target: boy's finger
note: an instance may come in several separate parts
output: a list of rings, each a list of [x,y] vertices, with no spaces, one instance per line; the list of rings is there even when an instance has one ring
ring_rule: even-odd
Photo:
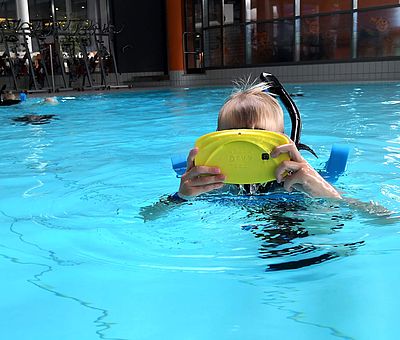
[[[198,148],[196,147],[192,149],[191,149],[187,158],[187,167],[186,171],[188,171],[192,168],[194,167],[194,162],[195,156],[196,156],[198,152]]]
[[[298,179],[296,175],[292,175],[294,176],[288,176],[286,177],[283,185],[285,190],[288,190],[286,191],[291,192],[293,187],[295,187],[296,184],[301,184]]]
[[[290,159],[297,162],[301,162],[304,160],[303,159],[300,153],[294,143],[289,143],[291,144],[286,144],[280,145],[274,148],[274,149],[271,153],[271,157],[274,158],[278,157],[281,154],[285,153],[289,153]]]
[[[225,176],[223,175],[217,175],[213,176],[202,176],[196,177],[191,180],[190,185],[192,187],[199,187],[212,184],[221,183],[225,180]]]
[[[189,174],[189,178],[193,179],[192,178],[203,175],[217,175],[221,173],[220,169],[215,167],[201,166],[195,166],[191,168]]]
[[[192,191],[195,196],[199,195],[203,193],[209,192],[213,190],[219,189],[219,188],[223,187],[224,183],[215,183],[213,184],[205,185],[201,187],[197,187]]]
[[[283,161],[277,168],[275,172],[275,174],[278,183],[282,182],[282,180],[287,178],[287,174],[291,172],[295,172],[299,170],[302,166],[302,164],[297,162],[291,161]]]

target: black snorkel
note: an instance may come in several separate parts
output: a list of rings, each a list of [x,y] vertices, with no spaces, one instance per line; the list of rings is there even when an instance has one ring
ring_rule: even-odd
[[[291,120],[291,133],[290,138],[295,144],[299,150],[304,150],[308,151],[318,158],[315,152],[308,146],[300,143],[301,132],[302,126],[300,113],[297,107],[287,91],[275,76],[269,73],[263,72],[260,76],[261,81],[265,83],[268,87],[264,92],[273,94],[278,96],[288,112]]]

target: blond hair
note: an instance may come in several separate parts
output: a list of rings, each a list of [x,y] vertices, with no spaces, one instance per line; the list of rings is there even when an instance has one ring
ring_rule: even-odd
[[[240,90],[229,97],[219,112],[217,130],[237,129],[241,128],[256,129],[260,129],[278,132],[283,132],[284,128],[283,113],[282,109],[277,100],[267,93],[263,92],[265,86],[256,85],[248,89]]]

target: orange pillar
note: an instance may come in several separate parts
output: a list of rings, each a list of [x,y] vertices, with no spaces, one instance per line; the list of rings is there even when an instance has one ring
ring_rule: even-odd
[[[168,65],[169,71],[183,71],[184,67],[183,38],[183,0],[167,0],[166,3],[167,29],[167,38],[168,60]]]

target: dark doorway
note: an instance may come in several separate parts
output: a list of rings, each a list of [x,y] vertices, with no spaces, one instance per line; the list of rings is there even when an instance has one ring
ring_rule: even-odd
[[[112,0],[110,3],[113,22],[117,29],[123,28],[121,32],[115,36],[115,53],[119,72],[125,73],[132,72],[159,72],[168,73],[167,58],[166,33],[166,13],[164,0],[138,1],[132,1]]]

